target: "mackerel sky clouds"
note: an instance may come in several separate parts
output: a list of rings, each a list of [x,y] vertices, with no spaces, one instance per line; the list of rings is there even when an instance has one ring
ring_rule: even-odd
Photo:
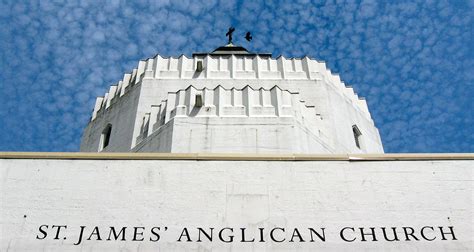
[[[82,130],[88,121],[96,96],[101,96],[140,60],[159,54],[169,56],[190,55],[194,52],[210,51],[226,43],[225,33],[230,25],[236,27],[235,41],[252,51],[273,53],[273,56],[298,57],[307,56],[322,61],[348,85],[353,86],[358,95],[366,98],[375,123],[379,129],[386,152],[474,152],[474,21],[474,1],[228,1],[119,1],[19,1],[8,0],[0,2],[0,139],[0,151],[78,151]],[[242,37],[247,30],[253,31],[253,39],[250,44]]]

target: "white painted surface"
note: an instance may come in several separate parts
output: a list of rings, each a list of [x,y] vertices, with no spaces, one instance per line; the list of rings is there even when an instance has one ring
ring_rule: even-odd
[[[383,153],[382,143],[377,129],[372,120],[365,100],[359,98],[352,88],[346,87],[337,75],[333,75],[323,63],[306,57],[301,59],[288,59],[281,57],[274,59],[267,57],[243,55],[205,56],[166,58],[159,55],[153,58],[139,62],[138,67],[128,74],[102,98],[98,98],[93,112],[91,121],[84,131],[81,146],[81,151],[95,152],[99,150],[100,133],[109,122],[113,127],[110,145],[103,151],[110,152],[125,152],[145,150],[137,146],[143,140],[140,135],[144,117],[156,118],[160,110],[159,106],[167,105],[162,101],[168,101],[170,94],[176,94],[192,85],[197,89],[215,90],[221,88],[229,90],[233,89],[243,89],[247,86],[254,90],[264,89],[269,90],[276,86],[282,90],[288,90],[293,93],[298,93],[305,105],[313,107],[311,116],[320,118],[320,122],[313,128],[328,138],[322,141],[330,147],[319,153]],[[356,148],[351,129],[356,124],[362,133],[362,149]],[[282,152],[292,148],[291,146],[304,144],[299,138],[295,138],[282,149],[278,149],[274,152]],[[197,61],[202,61],[205,69],[201,72],[195,72]],[[213,152],[229,152],[228,148],[224,149],[213,148]],[[215,106],[221,106],[220,98],[217,102],[208,100]],[[254,146],[255,153],[267,151]],[[146,149],[150,151],[166,151],[162,149]],[[238,153],[241,147],[231,151]],[[171,148],[167,148],[169,152],[174,152]],[[196,151],[205,152],[204,148]],[[201,146],[193,146],[194,150]],[[181,145],[191,145],[187,142]]]
[[[153,250],[242,251],[322,250],[341,251],[367,250],[376,251],[445,251],[450,250],[473,251],[473,161],[386,161],[358,162],[336,161],[202,161],[156,160],[145,161],[107,160],[30,160],[0,159],[1,218],[0,251],[149,251]],[[325,228],[326,242],[271,242],[266,234],[266,242],[240,243],[239,227],[257,231],[259,227],[269,229],[279,226],[286,229]],[[227,227],[233,227],[236,241],[225,244],[214,237],[214,241],[197,242],[196,227],[221,229]],[[127,241],[105,241],[109,226],[146,227],[144,233],[145,241],[132,241],[131,229],[126,230]],[[379,227],[397,227],[399,233],[402,227],[413,227],[420,241],[384,241]],[[366,228],[375,227],[378,241],[361,242],[359,233],[345,233],[358,240],[346,243],[338,235],[343,227]],[[98,226],[104,240],[100,241],[93,239],[76,246],[80,225],[87,226],[88,235],[94,226]],[[44,240],[37,239],[39,225],[67,225],[67,229],[55,240],[51,229]],[[437,226],[453,226],[456,239],[441,240],[441,235],[436,230]],[[158,242],[150,242],[150,227],[169,227]],[[437,237],[433,242],[420,239],[419,230],[425,226],[433,226],[435,231],[425,233],[430,237]],[[188,227],[193,242],[176,242],[183,227]],[[287,231],[285,238],[290,239],[291,233]],[[308,234],[304,232],[303,237],[308,240]]]
[[[315,108],[308,106],[300,98],[299,93],[292,93],[287,90],[282,90],[277,86],[267,89],[262,88],[255,90],[248,86],[242,89],[225,89],[220,86],[213,89],[197,89],[191,86],[172,93],[168,93],[168,97],[158,106],[151,108],[157,111],[144,115],[140,129],[140,133],[136,140],[138,145],[131,150],[135,152],[164,152],[169,149],[173,153],[223,152],[230,153],[334,153],[334,148],[328,144],[328,137],[322,133],[322,118],[316,115]],[[195,104],[198,95],[203,104]],[[373,149],[368,148],[367,151],[378,151],[378,149]]]

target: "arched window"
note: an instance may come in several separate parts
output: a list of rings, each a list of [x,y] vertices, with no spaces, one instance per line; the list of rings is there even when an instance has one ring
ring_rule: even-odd
[[[112,129],[112,125],[110,124],[108,124],[104,129],[102,132],[100,142],[99,151],[101,151],[108,146],[110,142],[110,138]]]
[[[352,128],[354,138],[355,142],[355,144],[357,147],[357,148],[361,149],[361,137],[362,135],[360,131],[356,125],[353,125]]]

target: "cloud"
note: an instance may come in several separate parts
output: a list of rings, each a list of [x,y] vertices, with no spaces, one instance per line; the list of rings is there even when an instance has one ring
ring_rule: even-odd
[[[271,52],[276,56],[282,54],[288,57],[308,56],[326,61],[332,71],[340,74],[345,83],[353,86],[359,94],[366,97],[374,120],[380,131],[387,152],[474,152],[474,113],[472,113],[474,90],[473,10],[471,1],[307,1],[158,1],[146,0],[134,1],[112,0],[108,1],[73,1],[67,2],[43,1],[38,2],[6,1],[0,3],[0,98],[2,102],[0,109],[0,150],[45,151],[77,151],[82,130],[87,123],[96,96],[100,96],[136,65],[139,60],[157,54],[177,56],[183,53],[189,55],[197,51],[209,51],[226,42],[224,34],[228,26],[233,25],[241,32],[251,30],[255,38],[250,45],[241,38],[235,38],[253,51]]]

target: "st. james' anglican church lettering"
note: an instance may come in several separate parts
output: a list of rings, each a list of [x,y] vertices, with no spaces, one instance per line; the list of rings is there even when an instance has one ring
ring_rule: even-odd
[[[340,241],[348,243],[361,242],[409,242],[456,241],[456,237],[454,226],[392,227],[345,227],[332,230],[324,227],[285,228],[281,227],[266,228],[260,227],[255,229],[243,227],[192,227],[173,228],[174,230],[166,226],[154,226],[150,227],[140,226],[124,226],[118,227],[110,226],[106,227],[92,226],[69,227],[65,225],[45,225],[39,226],[36,240],[66,240],[71,241],[73,245],[79,245],[93,241],[109,242],[118,241],[157,242],[163,241],[181,243],[197,243],[206,242],[229,243],[286,243],[322,243],[330,241]],[[328,233],[337,234],[332,236]]]

